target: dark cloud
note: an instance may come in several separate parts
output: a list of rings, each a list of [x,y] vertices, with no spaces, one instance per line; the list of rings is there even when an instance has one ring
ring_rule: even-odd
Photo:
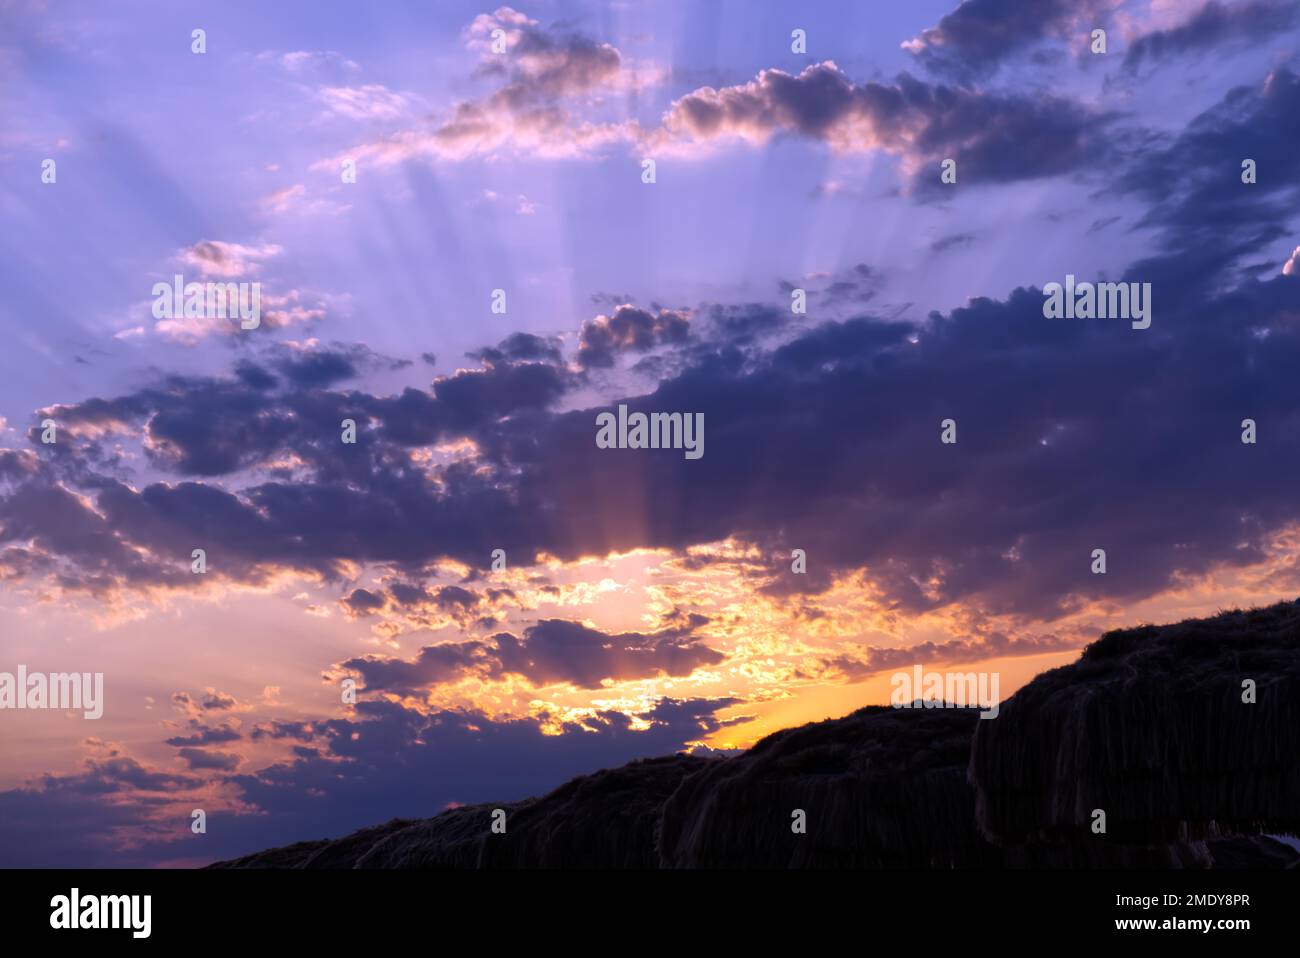
[[[431,602],[434,596],[422,586],[399,582],[392,585],[389,591],[394,601],[401,606],[408,606]]]
[[[460,678],[473,667],[486,668],[489,664],[486,645],[478,642],[464,642],[423,647],[413,661],[375,656],[357,657],[341,663],[341,667],[360,675],[366,691],[386,691],[402,694],[412,694],[421,689]]]
[[[115,584],[182,586],[181,571],[153,561],[130,547],[108,519],[95,511],[86,501],[40,474],[0,499],[0,571],[11,566],[14,576],[30,572],[51,575],[61,587],[99,595],[112,591]]]
[[[844,306],[856,309],[864,306],[874,298],[881,278],[868,264],[859,264],[852,269],[831,278],[821,289],[809,290],[809,295],[824,306]]]
[[[384,608],[385,602],[383,596],[366,589],[357,588],[339,602],[351,614],[357,616],[365,616],[374,614]]]
[[[434,386],[434,395],[443,408],[449,428],[468,432],[478,426],[521,410],[544,408],[559,399],[570,386],[569,377],[563,370],[549,364],[528,362],[492,366],[483,371],[464,371],[452,376],[438,379]]]
[[[1059,175],[1087,167],[1104,168],[1112,151],[1104,134],[1112,120],[1073,101],[1048,95],[1018,96],[925,82],[904,73],[891,85],[874,81],[856,85],[830,61],[805,68],[797,77],[771,68],[743,86],[698,90],[676,101],[665,119],[665,129],[674,137],[699,141],[735,137],[759,142],[779,132],[820,140],[842,151],[882,150],[904,156],[914,168],[913,188],[938,185],[938,163],[944,158],[957,158],[962,183],[1004,183]]]
[[[662,309],[655,313],[629,305],[620,305],[609,315],[602,314],[584,324],[580,333],[577,361],[584,368],[611,367],[620,353],[645,351],[664,344],[683,342],[689,334],[690,324],[684,313]]]
[[[269,402],[263,392],[269,379],[259,368],[246,362],[238,366],[236,378],[227,380],[169,377],[163,383],[131,395],[109,399],[93,398],[77,404],[40,411],[40,416],[54,418],[61,428],[60,442],[77,449],[86,440],[91,455],[95,454],[93,437],[105,429],[124,431],[143,422],[146,441],[145,452],[157,467],[189,475],[210,476],[228,473],[259,461],[283,447],[294,434],[294,425]],[[32,439],[38,440],[38,429]]]
[[[510,633],[499,633],[489,640],[453,643],[424,647],[413,661],[374,656],[355,658],[341,663],[341,667],[361,675],[366,691],[387,691],[406,695],[440,683],[458,680],[471,671],[485,677],[518,674],[537,687],[563,683],[582,688],[599,688],[604,681],[689,675],[695,668],[719,664],[725,656],[699,643],[691,633],[706,621],[702,616],[690,616],[682,624],[653,633],[606,633],[572,621],[547,619],[525,629],[522,639]]]
[[[1117,180],[1116,189],[1137,196],[1149,205],[1135,225],[1158,230],[1156,255],[1129,268],[1130,276],[1163,280],[1165,303],[1177,296],[1192,305],[1237,280],[1232,268],[1247,257],[1279,246],[1289,250],[1293,212],[1300,200],[1300,152],[1297,148],[1294,118],[1300,114],[1300,77],[1290,70],[1279,67],[1260,84],[1232,89],[1220,102],[1199,115],[1177,136],[1150,143]],[[1257,163],[1258,181],[1253,184],[1242,183],[1242,162],[1249,157]]]
[[[670,629],[651,634],[637,633],[607,634],[571,621],[550,619],[526,629],[522,640],[506,632],[495,636],[501,672],[521,674],[537,686],[562,682],[585,688],[598,688],[604,680],[623,680],[667,676],[687,676],[697,667],[715,665],[724,660],[723,655],[698,643],[683,629]]]
[[[155,771],[147,768],[133,759],[115,753],[109,757],[86,761],[86,773],[68,778],[47,775],[41,780],[47,790],[66,791],[101,795],[128,792],[169,792],[199,784],[199,780],[189,776]]]
[[[118,755],[86,761],[83,771],[67,775],[46,774],[33,783],[0,792],[0,867],[120,867],[133,864],[140,867],[157,862],[154,856],[123,845],[126,834],[166,832],[154,817],[157,801],[202,784],[197,776],[152,771],[131,758]],[[177,820],[172,835],[188,831],[187,822]]]
[[[496,365],[506,362],[525,361],[537,361],[558,364],[562,361],[558,340],[521,332],[516,332],[505,338],[495,347],[488,347],[469,354],[471,358],[476,358],[487,364]]]
[[[747,344],[766,334],[780,329],[789,323],[793,314],[789,310],[766,304],[752,303],[748,304],[711,304],[705,313],[712,327],[715,339],[725,339],[738,344]],[[787,296],[793,287],[785,283],[784,290]]]
[[[206,728],[198,719],[204,712],[217,711],[227,711],[237,708],[239,703],[234,697],[209,687],[198,699],[186,691],[173,692],[170,699],[175,707],[191,716],[190,725],[196,729]]]
[[[197,721],[191,720],[190,725],[193,734],[182,736],[175,736],[165,740],[165,744],[175,747],[202,746],[225,743],[243,739],[242,734],[236,729],[226,724],[214,727],[206,726]]]
[[[472,591],[456,586],[445,586],[437,590],[433,597],[433,602],[440,608],[450,611],[463,611],[472,609],[482,601],[482,597]]]
[[[40,470],[39,461],[35,455],[29,452],[18,450],[5,449],[0,451],[0,479],[13,480],[19,481],[31,478],[38,474]]]
[[[238,703],[234,697],[214,690],[208,690],[200,702],[200,707],[205,710],[228,710],[234,708]]]
[[[191,747],[183,747],[178,750],[177,755],[185,761],[190,769],[196,771],[214,771],[231,772],[238,768],[243,760],[242,756],[232,753],[213,751]]]
[[[357,148],[387,160],[413,155],[464,157],[508,146],[551,153],[582,152],[591,146],[630,139],[627,131],[619,125],[582,123],[570,113],[570,103],[632,91],[637,85],[637,76],[623,69],[622,57],[616,47],[562,27],[547,28],[504,6],[493,13],[477,16],[468,31],[474,43],[484,54],[475,76],[498,80],[499,86],[486,96],[457,102],[444,120],[432,130],[415,129]],[[504,30],[508,49],[505,56],[490,51],[493,29]]]
[[[510,58],[488,57],[480,68],[480,75],[504,75],[508,81],[493,97],[494,102],[507,104],[516,111],[590,91],[609,84],[617,77],[621,68],[621,57],[617,48],[579,33],[558,28],[550,29],[516,16],[502,17],[499,10],[495,16],[511,35]]]
[[[1177,574],[1261,559],[1268,534],[1300,516],[1280,478],[1296,455],[1290,436],[1298,404],[1281,386],[1300,343],[1292,317],[1300,303],[1300,283],[1282,277],[1215,299],[1185,302],[1159,282],[1152,330],[1099,321],[1047,321],[1037,290],[1019,290],[1002,302],[982,300],[916,327],[859,320],[820,326],[778,348],[756,366],[722,348],[632,404],[635,409],[684,409],[704,412],[709,451],[692,468],[673,457],[591,449],[592,416],[577,412],[552,419],[542,440],[534,422],[503,450],[503,460],[524,468],[521,502],[567,518],[548,545],[562,557],[648,546],[677,548],[736,536],[772,546],[773,553],[803,546],[824,570],[864,567],[898,606],[916,611],[960,601],[1052,616],[1085,596],[1145,596],[1166,587]],[[1238,423],[1252,411],[1278,431],[1267,449],[1241,446]],[[1088,556],[1099,545],[1126,561],[1122,574],[1088,575]],[[954,448],[938,443],[940,420],[957,418],[961,440]],[[1249,325],[1223,323],[1222,316],[1252,317]],[[1179,382],[1199,384],[1191,394],[1172,387]],[[818,585],[815,571],[799,584]],[[1260,469],[1275,470],[1261,486]]]
[[[411,583],[395,582],[388,589],[377,592],[365,589],[356,589],[339,601],[350,617],[364,617],[382,613],[422,627],[442,626],[449,619],[466,628],[497,602],[514,599],[514,593],[507,589],[493,589],[483,593],[452,585],[429,588]]]
[[[1106,0],[962,0],[954,11],[904,45],[928,69],[965,79],[986,76],[1008,59],[1048,39],[1068,39],[1077,31],[1077,41],[1082,47],[1093,27],[1105,26],[1106,15],[1112,5]]]
[[[1249,0],[1245,2],[1226,4],[1210,0],[1178,26],[1145,34],[1130,43],[1124,59],[1124,68],[1133,74],[1146,65],[1153,65],[1168,59],[1213,49],[1219,50],[1229,45],[1243,45],[1263,42],[1294,27],[1300,17],[1300,4],[1292,0]]]
[[[244,385],[251,389],[262,391],[275,388],[279,382],[276,378],[261,366],[251,360],[245,359],[239,361],[236,365],[234,371],[236,378]]]
[[[303,742],[311,742],[317,733],[314,723],[299,721],[288,721],[274,720],[269,723],[255,726],[249,737],[256,742],[264,739],[277,740],[290,738]]]
[[[204,477],[225,476],[292,453],[318,469],[345,475],[358,461],[340,441],[340,421],[349,417],[358,423],[359,441],[364,441],[369,431],[398,446],[417,446],[475,434],[499,418],[524,410],[544,408],[559,399],[574,381],[561,367],[535,362],[502,362],[481,370],[464,370],[437,380],[429,392],[408,388],[396,396],[333,392],[316,388],[334,377],[340,365],[382,364],[391,369],[395,363],[362,348],[283,357],[274,362],[284,382],[246,360],[238,363],[233,379],[173,377],[129,395],[110,399],[97,398],[40,411],[38,418],[53,417],[60,427],[58,454],[94,462],[103,460],[98,439],[107,429],[125,433],[141,428],[150,464],[167,472]],[[40,429],[34,426],[29,439],[39,447]]]
[[[301,387],[320,387],[357,376],[358,369],[353,359],[340,351],[321,350],[294,353],[281,357],[276,363],[276,367],[286,379]]]

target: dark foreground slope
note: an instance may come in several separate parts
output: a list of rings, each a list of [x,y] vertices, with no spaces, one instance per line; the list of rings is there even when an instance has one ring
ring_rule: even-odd
[[[574,780],[545,796],[517,802],[460,807],[426,820],[389,822],[345,837],[270,850],[213,867],[368,868],[883,867],[952,868],[1009,866],[1296,867],[1300,854],[1266,833],[1300,833],[1300,604],[1286,602],[1269,608],[1109,633],[1086,649],[1078,662],[1041,675],[1002,704],[998,718],[982,720],[974,710],[868,707],[846,717],[777,732],[734,759],[707,759],[683,755],[634,763]],[[506,835],[491,832],[494,808],[506,812]]]
[[[702,770],[711,760],[684,754],[636,762],[575,779],[543,797],[518,802],[461,806],[424,820],[397,820],[332,841],[307,842],[262,852],[211,867],[286,868],[450,868],[527,867],[656,868],[658,861],[655,838],[663,803],[689,774]],[[494,810],[505,811],[506,834],[492,833]]]
[[[875,705],[841,718],[774,733],[735,759],[717,762],[686,780],[664,806],[660,839],[661,862],[668,867],[965,867],[997,864],[996,850],[979,836],[974,819],[974,792],[965,779],[971,738],[979,718],[974,709],[897,709]],[[807,819],[806,833],[796,833],[792,827],[798,811]]]
[[[1012,865],[1210,865],[1220,837],[1300,832],[1300,603],[1283,603],[1264,609],[1230,612],[1208,619],[1114,631],[1087,647],[1078,662],[1038,676],[1003,705],[998,720],[980,723],[973,743],[970,776],[977,793],[977,819],[984,836],[1004,848]],[[1105,814],[1106,835],[1095,835],[1092,824],[1100,812]]]

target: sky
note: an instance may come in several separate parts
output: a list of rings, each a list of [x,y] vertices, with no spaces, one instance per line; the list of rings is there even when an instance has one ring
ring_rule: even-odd
[[[103,717],[56,709],[0,709],[0,866],[184,867],[466,803],[523,798],[600,768],[681,750],[728,754],[776,730],[889,701],[892,674],[914,668],[997,673],[1003,698],[1110,629],[1295,598],[1300,537],[1300,230],[1300,5],[1290,0],[919,0],[873,3],[538,2],[524,5],[0,2],[0,671],[103,673]],[[704,454],[597,446],[597,416],[618,407],[704,416]],[[1045,286],[1077,281],[1150,284],[1151,323],[1044,315]],[[258,283],[261,323],[157,313],[154,285],[187,282]]]

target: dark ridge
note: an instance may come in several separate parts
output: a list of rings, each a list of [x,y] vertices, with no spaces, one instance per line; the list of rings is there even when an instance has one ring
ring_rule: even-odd
[[[841,718],[774,733],[740,756],[715,765],[690,777],[664,806],[660,850],[664,867],[901,867],[944,868],[986,866],[998,863],[997,849],[982,840],[973,822],[974,794],[965,777],[971,737],[978,719],[978,710],[949,708],[898,709],[873,705]],[[796,808],[806,813],[807,834],[796,834],[791,827]]]
[[[1208,843],[1223,837],[1271,832],[1294,835],[1300,827],[1300,605],[1290,601],[1261,609],[1227,612],[1208,619],[1114,631],[1087,647],[1078,662],[1040,675],[1002,704],[998,720],[979,723],[973,743],[969,774],[977,794],[976,815],[982,834],[1007,850],[1009,864],[1112,865],[1203,864],[1214,856]],[[1096,836],[1091,829],[1094,808],[1106,813],[1106,834]],[[1243,703],[1243,681],[1256,682],[1256,703]]]
[[[393,819],[381,825],[365,828],[337,840],[314,840],[263,851],[229,861],[213,863],[209,868],[309,868],[352,867],[351,859],[357,855],[357,848],[364,850],[387,836],[416,823],[410,820]]]
[[[545,796],[512,803],[491,803],[453,808],[426,820],[398,820],[356,832],[336,841],[305,842],[208,867],[351,868],[655,868],[658,863],[655,839],[661,806],[687,775],[720,760],[681,755],[639,761],[574,779]],[[493,809],[506,811],[506,834],[491,833]]]
[[[286,846],[265,850],[235,859],[213,863],[205,867],[214,869],[237,868],[265,868],[269,869],[301,867],[314,853],[333,844],[331,840],[316,840],[301,842]]]

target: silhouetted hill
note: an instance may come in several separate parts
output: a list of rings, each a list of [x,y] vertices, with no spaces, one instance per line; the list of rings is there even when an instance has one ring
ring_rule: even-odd
[[[1291,602],[1166,626],[1111,631],[1086,648],[1077,662],[1040,675],[1002,704],[998,718],[983,720],[972,709],[868,707],[842,718],[776,732],[734,758],[664,757],[583,776],[538,799],[455,808],[421,822],[397,820],[340,838],[273,849],[211,867],[381,868],[864,867],[956,868],[1009,866],[1298,867],[1300,852],[1266,834],[1300,832],[1300,605]],[[506,811],[507,834],[491,833],[492,811]],[[807,822],[804,834],[791,829],[799,811]],[[1254,703],[1242,700],[1247,681],[1254,684]],[[1105,812],[1105,832],[1095,831],[1096,812]]]
[[[1003,704],[998,719],[979,723],[972,748],[970,777],[977,794],[977,820],[984,835],[1004,848],[1012,865],[1208,865],[1215,839],[1225,836],[1300,832],[1300,604],[1290,602],[1161,627],[1147,626],[1110,632],[1086,648],[1078,662],[1041,674]],[[1090,829],[1095,809],[1105,812],[1107,832],[1103,840]],[[1242,701],[1247,680],[1255,684],[1255,703]]]
[[[516,802],[461,806],[424,820],[398,820],[356,832],[336,841],[307,842],[262,852],[210,867],[291,868],[447,868],[530,867],[654,868],[659,863],[654,839],[663,803],[688,775],[718,761],[684,754],[635,762],[574,779],[543,797]],[[506,834],[491,833],[492,812],[498,808],[506,811]]]
[[[971,737],[979,720],[976,709],[899,709],[874,705],[842,718],[775,732],[738,757],[715,763],[687,779],[664,806],[660,847],[662,864],[667,867],[949,867],[997,864],[996,850],[981,839],[973,817],[974,794],[966,779]],[[796,810],[806,814],[807,833],[796,834],[791,825]]]

